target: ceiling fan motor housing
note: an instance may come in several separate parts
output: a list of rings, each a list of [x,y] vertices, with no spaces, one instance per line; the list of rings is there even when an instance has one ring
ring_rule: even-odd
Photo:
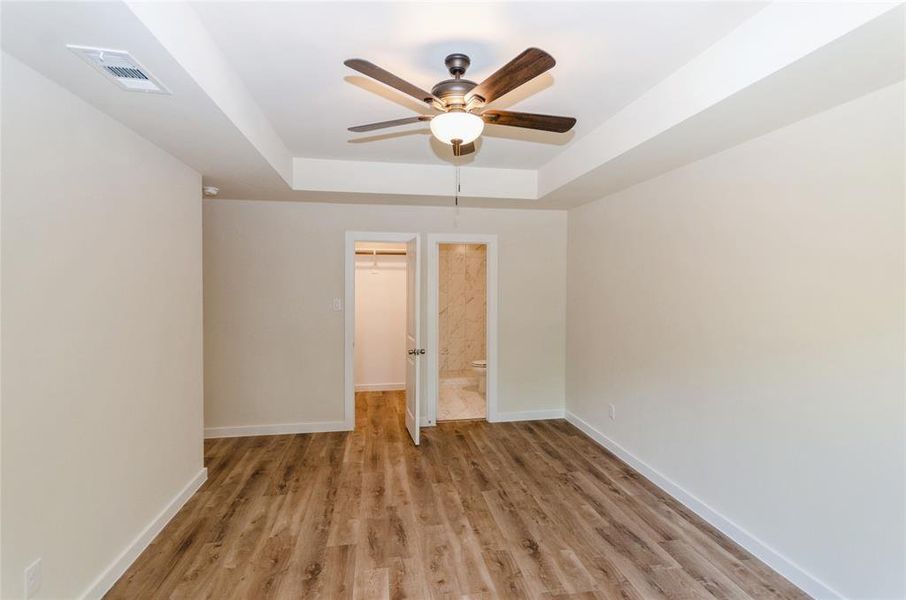
[[[449,79],[440,82],[432,88],[432,93],[435,97],[439,98],[449,105],[464,104],[464,96],[477,85],[475,82],[464,79]],[[458,103],[456,100],[457,96],[459,99]]]
[[[453,78],[442,81],[435,85],[432,89],[432,94],[436,97],[442,100],[448,105],[465,105],[464,96],[477,85],[475,82],[462,78],[470,64],[470,59],[467,55],[459,53],[449,54],[445,59],[445,64]]]

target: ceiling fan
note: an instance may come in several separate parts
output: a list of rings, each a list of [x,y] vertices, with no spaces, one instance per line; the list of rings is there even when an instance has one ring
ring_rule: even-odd
[[[481,135],[485,124],[517,127],[562,133],[569,131],[576,123],[576,118],[497,110],[482,110],[485,106],[550,69],[556,64],[551,55],[537,48],[528,48],[479,84],[462,78],[470,64],[470,58],[464,54],[451,54],[446,57],[445,64],[452,78],[439,82],[428,92],[365,60],[352,58],[343,62],[346,66],[413,97],[441,113],[436,115],[421,115],[351,127],[349,131],[364,132],[429,120],[432,133],[439,141],[452,146],[454,156],[462,156],[475,151],[474,141]]]

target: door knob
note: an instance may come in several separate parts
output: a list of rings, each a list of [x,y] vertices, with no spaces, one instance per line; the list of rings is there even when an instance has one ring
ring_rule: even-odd
[[[407,354],[413,356],[418,354],[418,350],[416,349],[411,349],[407,351]]]

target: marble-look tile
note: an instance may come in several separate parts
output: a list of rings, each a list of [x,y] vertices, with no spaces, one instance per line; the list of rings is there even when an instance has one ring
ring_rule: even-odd
[[[466,253],[467,257],[477,256],[479,257],[486,256],[486,246],[483,244],[469,244],[466,248]]]
[[[487,415],[486,402],[484,396],[478,391],[477,379],[469,380],[446,380],[442,379],[440,383],[440,392],[437,417],[438,421],[472,419],[484,419]]]
[[[479,257],[470,257],[466,260],[465,267],[465,272],[466,282],[468,287],[467,292],[472,292],[477,293],[483,291],[485,287],[485,281],[486,273],[485,268],[486,266],[483,259]]]
[[[468,324],[482,324],[485,318],[485,310],[481,299],[476,297],[469,297],[465,304],[465,319]]]
[[[439,260],[439,332],[442,354],[439,364],[442,372],[471,371],[471,361],[486,358],[486,246],[471,244],[441,245]]]
[[[464,276],[465,270],[465,254],[461,251],[455,251],[451,254],[450,259],[449,269],[453,278],[459,278],[460,276]]]

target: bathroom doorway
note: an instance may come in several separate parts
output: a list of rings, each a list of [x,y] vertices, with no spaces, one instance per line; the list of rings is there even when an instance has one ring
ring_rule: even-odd
[[[429,235],[428,336],[429,357],[428,424],[444,421],[484,419],[495,421],[496,412],[496,236],[458,235]]]
[[[440,244],[438,272],[438,390],[437,421],[487,419],[486,399],[486,246],[482,244]]]

